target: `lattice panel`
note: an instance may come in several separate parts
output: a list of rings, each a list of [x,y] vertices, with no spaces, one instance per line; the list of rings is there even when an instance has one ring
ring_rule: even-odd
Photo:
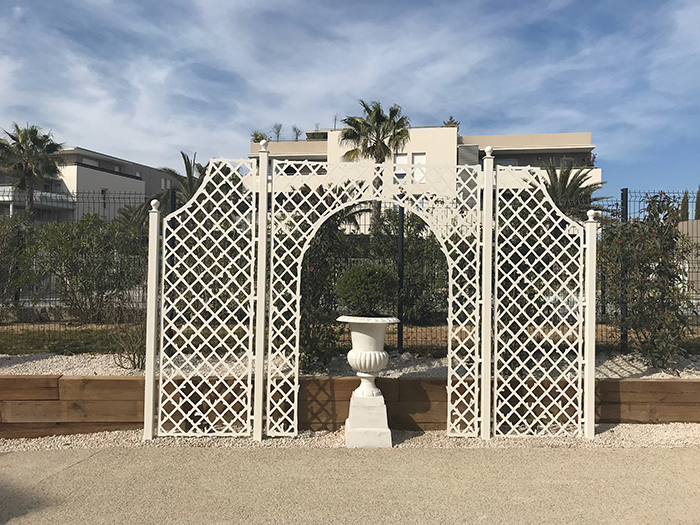
[[[181,208],[164,218],[161,311],[162,318],[161,345],[159,364],[158,435],[247,435],[251,434],[252,368],[254,343],[255,201],[255,167],[252,161],[229,161],[219,160],[210,162],[206,178],[194,197]]]
[[[494,393],[493,433],[498,436],[539,435],[549,436],[582,435],[584,336],[584,228],[561,213],[552,202],[539,177],[530,169],[505,168],[497,171],[496,232],[494,248]]]
[[[480,193],[483,183],[478,167],[446,167],[419,165],[374,165],[349,163],[330,165],[326,163],[274,161],[272,191],[270,308],[268,350],[267,435],[293,435],[297,433],[297,402],[298,388],[301,263],[312,238],[325,220],[345,207],[376,200],[399,204],[424,219],[441,243],[448,262],[450,282],[449,297],[449,387],[449,435],[477,436],[479,426],[480,326],[479,298],[480,254]]]

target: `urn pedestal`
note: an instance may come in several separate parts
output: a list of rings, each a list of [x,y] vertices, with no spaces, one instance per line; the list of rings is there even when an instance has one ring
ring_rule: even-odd
[[[350,403],[349,416],[345,423],[346,448],[385,447],[392,447],[391,434],[388,425],[386,406],[382,393],[375,385],[375,375],[387,365],[389,357],[384,348],[384,338],[388,324],[398,323],[399,319],[391,317],[366,317],[340,316],[337,321],[349,323],[351,332],[352,348],[348,354],[348,361],[361,380],[360,386],[353,392]]]

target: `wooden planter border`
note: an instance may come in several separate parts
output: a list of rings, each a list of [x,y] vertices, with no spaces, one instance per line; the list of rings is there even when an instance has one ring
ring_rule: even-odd
[[[19,376],[0,376],[0,438],[11,438],[94,432],[109,430],[129,430],[143,428],[144,376],[95,376],[23,375]],[[599,379],[596,383],[596,420],[600,423],[643,423],[700,422],[700,379]],[[446,379],[379,378],[375,381],[385,396],[390,427],[395,429],[416,430],[441,430],[446,428],[447,400]],[[299,426],[301,430],[339,430],[348,416],[350,394],[360,383],[357,377],[315,377],[300,379],[299,402]]]

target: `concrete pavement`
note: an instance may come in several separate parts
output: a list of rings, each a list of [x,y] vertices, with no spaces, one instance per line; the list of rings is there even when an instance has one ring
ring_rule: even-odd
[[[700,523],[700,449],[636,449],[302,449],[114,448],[58,451],[11,452],[0,455],[0,522],[16,524],[98,524],[102,523],[217,524],[232,523],[263,524],[341,524],[405,524],[468,523],[507,524]]]

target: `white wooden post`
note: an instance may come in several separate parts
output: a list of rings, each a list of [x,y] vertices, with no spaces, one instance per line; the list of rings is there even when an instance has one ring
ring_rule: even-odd
[[[585,319],[584,362],[584,434],[586,439],[593,439],[595,432],[595,350],[596,328],[596,268],[597,230],[598,224],[595,220],[595,213],[592,209],[587,212],[588,220],[585,224],[585,234],[586,254],[585,263],[586,267],[585,276]]]
[[[155,408],[155,386],[156,382],[155,371],[155,357],[157,345],[158,308],[157,310],[158,290],[159,232],[160,214],[158,208],[159,202],[155,198],[151,203],[151,209],[149,213],[149,240],[148,263],[146,346],[145,389],[144,406],[144,440],[151,440],[154,436]]]
[[[266,291],[267,243],[267,214],[269,153],[266,140],[262,140],[259,153],[258,174],[259,185],[258,190],[258,222],[257,275],[256,335],[256,342],[254,383],[253,436],[255,441],[262,441],[263,423],[264,368],[265,342]]]
[[[483,172],[484,178],[482,232],[483,237],[481,299],[482,303],[481,314],[481,400],[480,404],[481,424],[481,438],[487,440],[491,438],[491,400],[492,378],[492,326],[493,312],[492,287],[493,265],[492,259],[493,253],[493,198],[495,182],[494,161],[491,146],[485,148],[486,155],[483,160]]]

